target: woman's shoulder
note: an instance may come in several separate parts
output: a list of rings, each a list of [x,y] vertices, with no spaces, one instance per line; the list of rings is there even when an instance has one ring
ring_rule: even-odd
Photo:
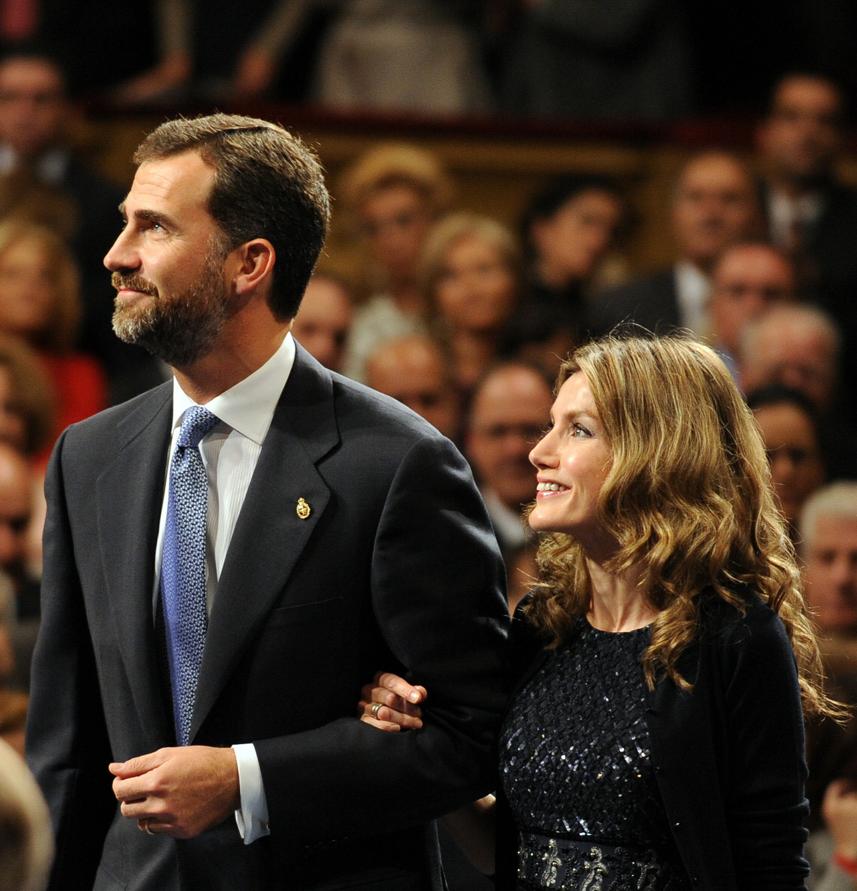
[[[731,602],[712,592],[703,598],[700,608],[700,642],[734,658],[745,658],[749,652],[759,659],[775,655],[788,653],[791,658],[791,648],[785,626],[776,611],[757,594],[749,589],[733,591],[736,602]]]

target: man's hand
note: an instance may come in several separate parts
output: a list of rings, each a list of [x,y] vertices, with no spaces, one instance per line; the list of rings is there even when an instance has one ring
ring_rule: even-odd
[[[108,768],[114,776],[113,789],[124,816],[137,820],[141,829],[182,839],[194,837],[224,819],[240,806],[239,779],[235,755],[232,749],[201,746],[164,748],[121,763],[111,763]]]

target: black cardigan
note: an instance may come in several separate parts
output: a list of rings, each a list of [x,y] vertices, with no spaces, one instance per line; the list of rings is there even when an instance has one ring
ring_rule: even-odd
[[[696,642],[680,656],[679,671],[695,688],[687,694],[669,680],[661,680],[650,694],[647,715],[657,781],[678,851],[694,886],[707,891],[774,891],[802,891],[809,868],[802,852],[807,833],[803,826],[809,807],[803,791],[806,777],[803,723],[794,656],[782,622],[770,608],[754,600],[743,616],[719,598],[710,598],[702,608],[701,632]],[[496,888],[513,889],[517,843],[513,822],[500,794]],[[547,655],[519,612],[513,625],[513,653],[520,672],[517,690],[537,669]]]

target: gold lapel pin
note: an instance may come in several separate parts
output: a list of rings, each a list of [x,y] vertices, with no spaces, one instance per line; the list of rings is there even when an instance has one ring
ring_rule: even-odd
[[[297,502],[296,507],[296,514],[299,519],[304,520],[308,519],[311,513],[311,507],[303,497],[300,497]]]

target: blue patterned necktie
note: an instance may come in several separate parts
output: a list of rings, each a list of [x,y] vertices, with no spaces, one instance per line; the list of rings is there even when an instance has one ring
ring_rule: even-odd
[[[206,595],[206,529],[208,494],[207,476],[198,447],[201,440],[219,421],[206,408],[194,406],[186,411],[169,468],[168,508],[163,540],[161,590],[177,744],[189,744],[190,729],[208,622]]]

